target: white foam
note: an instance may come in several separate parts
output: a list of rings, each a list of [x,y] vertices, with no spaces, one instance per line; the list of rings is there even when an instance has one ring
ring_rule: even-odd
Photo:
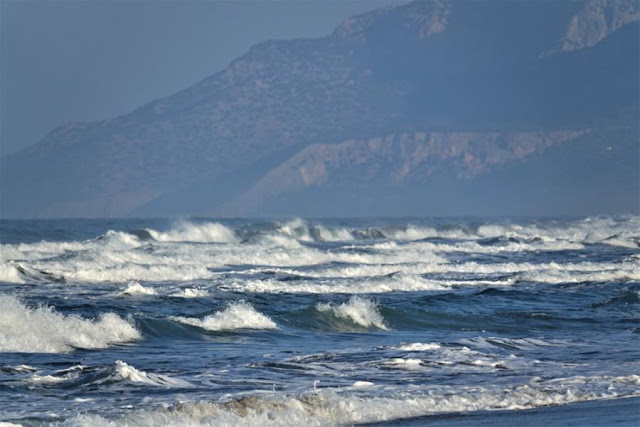
[[[388,238],[399,240],[404,240],[408,241],[425,239],[426,238],[439,236],[439,233],[434,228],[428,227],[421,227],[410,225],[404,229],[388,229],[384,230],[384,235]]]
[[[166,232],[161,232],[151,229],[146,229],[153,239],[160,242],[187,242],[210,243],[233,243],[237,241],[235,234],[230,228],[218,223],[208,223],[196,224],[185,221],[180,221],[174,225],[172,229]]]
[[[299,293],[322,294],[346,293],[351,294],[369,294],[399,291],[438,291],[451,289],[448,285],[439,281],[430,281],[415,275],[402,274],[391,277],[372,280],[365,277],[360,280],[332,279],[320,279],[312,281],[303,281],[299,282],[291,281],[284,282],[275,279],[232,281],[219,285],[223,289],[242,292],[269,293]]]
[[[440,344],[434,343],[414,343],[403,345],[394,348],[403,351],[409,351],[407,352],[416,351],[426,351],[435,350],[441,348]]]
[[[99,238],[81,242],[45,242],[1,245],[0,255],[4,261],[0,266],[0,282],[19,283],[43,283],[59,277],[69,284],[147,282],[190,282],[215,280],[224,288],[260,292],[369,293],[408,291],[445,290],[455,286],[508,286],[520,281],[555,283],[585,280],[639,280],[640,266],[637,257],[623,263],[604,262],[596,263],[588,261],[562,264],[504,263],[453,263],[448,260],[449,253],[499,254],[504,255],[515,252],[579,249],[594,243],[622,245],[630,247],[640,241],[640,234],[634,226],[640,226],[640,221],[633,218],[622,221],[594,219],[563,224],[519,225],[486,224],[478,228],[483,235],[511,235],[520,239],[484,244],[478,241],[479,235],[467,234],[460,229],[444,230],[414,226],[380,229],[400,240],[415,240],[402,242],[390,240],[365,245],[359,244],[341,245],[340,250],[322,249],[299,243],[313,239],[346,241],[354,233],[344,228],[331,228],[319,225],[311,227],[299,219],[280,225],[280,229],[239,244],[232,230],[218,223],[193,224],[182,222],[166,233],[150,230],[159,241],[145,242],[128,233],[109,231]],[[268,269],[321,279],[302,282],[259,281],[250,279],[242,282],[215,270],[230,266],[264,266]],[[440,237],[453,233],[463,234],[464,238],[453,241],[419,241],[419,237],[432,236]],[[469,273],[471,277],[434,279],[423,274],[451,273]],[[480,278],[477,274],[510,274],[505,278]],[[226,244],[193,244],[193,242],[226,242]],[[17,269],[18,264],[27,272],[21,275]],[[300,269],[309,266],[322,266],[316,269]],[[347,280],[359,277],[367,280]],[[394,273],[392,277],[377,278]]]
[[[205,289],[195,288],[185,288],[173,293],[169,296],[175,297],[184,298],[197,298],[209,296],[209,292]]]
[[[34,372],[38,370],[37,368],[29,365],[28,365],[23,364],[15,366],[3,367],[2,370],[6,372],[19,373],[30,372]]]
[[[173,378],[168,376],[141,371],[122,361],[117,360],[113,368],[113,373],[108,377],[98,382],[125,381],[153,386],[174,387],[184,388],[185,387],[192,387],[192,384],[184,380]]]
[[[464,339],[460,340],[460,343],[473,346],[477,348],[489,349],[494,348],[497,346],[503,346],[512,347],[525,350],[535,350],[540,347],[567,347],[569,343],[563,340],[544,340],[536,338],[510,338],[488,337],[475,337],[477,338]],[[574,347],[577,344],[573,343]]]
[[[69,380],[72,376],[62,376],[44,375],[42,376],[37,374],[32,376],[25,380],[27,382],[33,384],[54,384],[64,382]],[[73,376],[75,379],[78,375],[76,372]]]
[[[534,271],[521,275],[521,280],[542,283],[554,284],[567,283],[598,282],[629,281],[640,281],[640,270],[637,266],[620,264],[617,269],[609,269],[597,271],[587,271],[587,272],[555,270],[546,270]]]
[[[316,226],[315,228],[321,240],[329,242],[342,241],[350,241],[354,239],[354,238],[350,231],[343,228],[328,228],[321,226]]]
[[[21,276],[18,270],[14,264],[10,262],[0,261],[0,282],[17,283],[24,283],[24,279]]]
[[[257,311],[248,303],[244,301],[230,302],[225,309],[208,316],[202,319],[177,316],[171,318],[172,320],[198,327],[212,331],[222,331],[242,329],[277,329],[277,325],[267,316]]]
[[[361,388],[366,387],[371,387],[375,385],[375,383],[367,381],[355,381],[352,386],[353,387]]]
[[[313,240],[306,222],[300,218],[296,218],[283,224],[279,227],[278,232],[286,236],[299,240],[309,242],[313,241]]]
[[[17,298],[0,294],[0,352],[28,352],[59,353],[71,351],[76,348],[92,349],[105,348],[111,344],[128,342],[140,339],[140,334],[131,323],[112,313],[103,314],[96,320],[90,320],[75,316],[65,316],[56,312],[50,307],[29,308],[22,304]]]
[[[393,358],[382,362],[382,364],[407,368],[413,369],[422,365],[422,360],[414,358]]]
[[[97,426],[130,425],[157,425],[250,426],[260,425],[281,426],[301,425],[310,426],[345,425],[379,422],[443,413],[453,413],[495,410],[517,410],[599,399],[607,399],[639,395],[640,376],[632,375],[625,377],[575,377],[549,381],[534,382],[509,388],[463,387],[432,386],[428,393],[420,393],[385,396],[363,396],[359,394],[346,394],[330,391],[313,392],[294,397],[282,396],[261,397],[249,396],[226,402],[188,402],[148,411],[137,411],[123,415],[118,420],[109,420],[98,416],[80,415],[66,421],[66,425],[93,425]]]
[[[156,289],[149,287],[143,287],[140,283],[136,282],[131,282],[127,284],[127,288],[120,292],[120,295],[136,296],[137,295],[157,295]]]
[[[320,303],[316,305],[316,310],[323,312],[331,311],[334,316],[345,319],[348,319],[359,325],[366,327],[375,327],[386,331],[387,327],[383,319],[375,302],[370,299],[354,296],[345,303],[336,306],[330,303]]]

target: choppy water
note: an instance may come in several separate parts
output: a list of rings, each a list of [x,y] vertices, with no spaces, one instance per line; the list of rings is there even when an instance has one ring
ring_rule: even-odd
[[[447,412],[521,409],[583,401],[640,396],[640,221],[639,217],[603,218],[573,220],[516,221],[432,220],[238,221],[188,220],[2,221],[0,279],[0,421],[24,424],[55,422],[74,425],[127,424],[145,425],[198,424],[221,425],[324,425],[375,422]]]

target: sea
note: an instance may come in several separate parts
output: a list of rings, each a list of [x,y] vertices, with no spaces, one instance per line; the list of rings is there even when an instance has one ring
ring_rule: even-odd
[[[262,426],[313,426],[366,424],[380,426],[457,425],[638,425],[640,421],[640,218],[636,216],[571,218],[497,218],[203,219],[0,220],[0,425],[122,426]]]

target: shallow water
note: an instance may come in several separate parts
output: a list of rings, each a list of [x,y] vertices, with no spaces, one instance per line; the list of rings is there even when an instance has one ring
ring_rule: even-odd
[[[247,220],[120,220],[0,221],[0,420],[20,424],[58,423],[75,425],[126,424],[151,425],[209,424],[214,425],[329,425],[379,422],[440,414],[480,414],[494,410],[522,410],[552,405],[640,396],[640,219],[636,217],[602,217],[571,220],[384,219],[251,221]]]

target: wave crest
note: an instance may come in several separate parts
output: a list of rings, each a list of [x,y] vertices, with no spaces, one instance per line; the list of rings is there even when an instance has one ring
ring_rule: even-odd
[[[211,331],[225,331],[241,329],[278,329],[277,324],[267,316],[259,312],[250,304],[244,301],[230,302],[225,309],[208,316],[202,319],[177,316],[171,317],[172,320]]]
[[[284,396],[277,397],[247,396],[224,402],[211,402],[207,401],[179,403],[171,407],[162,407],[152,410],[142,410],[121,416],[115,423],[125,425],[194,425],[215,426],[228,425],[241,426],[264,425],[280,426],[299,425],[315,426],[324,425],[347,425],[380,422],[444,413],[454,413],[496,410],[517,410],[584,401],[622,397],[637,396],[640,377],[632,375],[625,377],[599,376],[595,377],[575,377],[538,382],[506,388],[490,388],[480,387],[454,392],[448,387],[435,388],[427,394],[399,395],[386,397],[351,395],[332,392],[312,392],[292,397]],[[66,421],[65,425],[114,425],[114,421],[102,417],[90,415],[79,415]]]
[[[345,303],[336,306],[330,303],[320,303],[316,305],[316,309],[320,312],[330,312],[336,317],[349,320],[357,324],[366,328],[373,327],[384,330],[388,329],[381,314],[375,302],[367,298],[353,296]]]
[[[166,232],[162,232],[151,229],[145,229],[153,239],[159,242],[185,242],[208,243],[235,243],[237,239],[233,230],[219,223],[208,223],[196,224],[185,221],[181,221],[174,225],[172,229]]]
[[[0,297],[0,352],[51,353],[57,353],[70,352],[77,348],[90,349],[105,348],[112,344],[129,342],[140,339],[141,335],[132,324],[113,313],[102,314],[97,320],[90,320],[75,316],[65,316],[55,311],[50,307],[29,308],[21,303],[17,298],[5,295]]]

